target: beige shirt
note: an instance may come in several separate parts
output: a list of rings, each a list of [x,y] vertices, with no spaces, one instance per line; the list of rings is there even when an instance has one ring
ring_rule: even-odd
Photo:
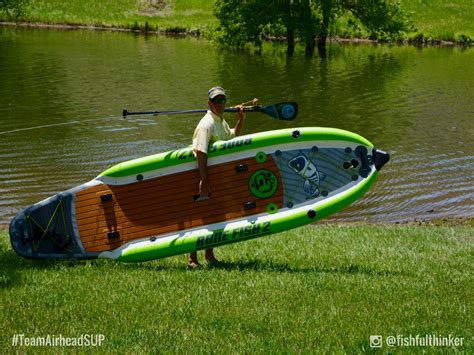
[[[219,140],[228,140],[236,136],[235,135],[234,129],[231,129],[226,121],[214,113],[212,111],[208,110],[205,116],[201,120],[197,126],[194,132],[193,137],[193,142],[192,147],[195,155],[197,150],[207,154],[209,145]]]

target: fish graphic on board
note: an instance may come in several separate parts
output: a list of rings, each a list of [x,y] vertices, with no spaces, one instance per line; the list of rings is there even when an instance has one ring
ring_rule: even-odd
[[[301,177],[305,180],[303,188],[305,193],[309,194],[309,198],[315,197],[320,194],[320,182],[326,178],[325,174],[319,172],[314,164],[303,154],[302,154],[293,158],[288,162],[288,166],[294,171]]]

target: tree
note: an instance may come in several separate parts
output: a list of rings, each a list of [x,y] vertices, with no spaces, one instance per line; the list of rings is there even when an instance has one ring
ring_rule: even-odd
[[[0,12],[4,12],[5,13],[7,18],[10,19],[14,19],[16,20],[24,14],[26,10],[26,8],[28,4],[28,0],[0,0]]]
[[[388,34],[397,34],[409,28],[408,17],[400,8],[399,4],[393,0],[250,0],[217,0],[215,14],[220,21],[221,39],[224,43],[237,46],[241,46],[251,42],[260,47],[263,40],[273,36],[286,36],[289,54],[293,53],[296,37],[300,38],[306,44],[306,54],[312,55],[317,43],[319,47],[325,47],[331,23],[337,18],[343,15],[350,15],[359,21],[369,31],[371,38],[380,38]]]

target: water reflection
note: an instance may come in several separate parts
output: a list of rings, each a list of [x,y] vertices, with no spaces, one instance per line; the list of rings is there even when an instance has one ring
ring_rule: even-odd
[[[248,114],[246,133],[297,126],[326,126],[346,129],[361,134],[379,147],[392,153],[392,160],[384,169],[380,179],[364,198],[337,216],[344,220],[398,220],[432,216],[465,216],[474,214],[474,188],[471,182],[474,170],[473,141],[474,86],[473,51],[454,48],[436,48],[418,49],[413,47],[368,45],[328,45],[326,59],[308,58],[302,52],[288,58],[284,47],[269,48],[259,54],[218,48],[195,38],[176,38],[101,32],[0,28],[0,195],[0,223],[6,223],[17,211],[54,193],[87,181],[111,165],[121,161],[187,145],[200,115],[121,118],[121,110],[182,109],[204,108],[207,100],[206,93],[209,87],[220,84],[228,90],[231,103],[238,103],[257,97],[267,103],[294,100],[300,104],[299,118],[293,122],[278,121],[259,114]],[[34,130],[20,130],[33,126],[50,126]],[[228,119],[233,124],[236,118],[231,114]],[[1,134],[11,130],[19,130],[10,134]]]

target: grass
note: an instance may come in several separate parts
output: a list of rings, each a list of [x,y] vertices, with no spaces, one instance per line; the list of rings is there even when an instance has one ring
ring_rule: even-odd
[[[212,14],[213,2],[206,0],[177,0],[173,1],[153,0],[109,0],[105,1],[79,0],[64,1],[60,0],[30,0],[25,16],[21,20],[35,23],[75,25],[122,28],[136,30],[176,32],[198,32],[204,30],[208,27],[217,24],[217,20]]]
[[[106,260],[71,262],[30,261],[18,257],[10,247],[6,231],[0,231],[1,336],[0,347],[9,350],[20,350],[12,347],[13,334],[23,334],[27,337],[61,335],[65,337],[77,337],[83,334],[103,334],[105,338],[100,351],[191,352],[245,353],[316,352],[358,353],[369,351],[369,335],[421,335],[454,336],[464,338],[464,345],[456,349],[471,354],[474,348],[472,338],[473,247],[472,222],[466,224],[434,226],[428,225],[323,225],[305,227],[273,236],[219,248],[215,253],[225,262],[222,267],[187,271],[185,255],[139,264],[121,264]],[[401,352],[433,351],[435,348],[393,348]],[[50,352],[52,348],[42,347],[33,349]],[[93,352],[96,348],[81,348]]]
[[[144,31],[158,31],[178,33],[199,33],[210,34],[217,25],[218,21],[213,14],[214,0],[109,0],[105,1],[83,0],[29,0],[26,15],[19,21],[48,24],[57,24],[110,27]],[[405,40],[416,42],[423,42],[453,41],[461,43],[471,43],[474,38],[474,2],[470,0],[445,1],[441,0],[400,0],[403,9],[412,13],[412,20],[417,31],[405,34]],[[335,32],[333,36],[352,37],[362,35],[356,32],[343,20],[334,25]],[[8,20],[8,16],[0,11],[0,20]]]
[[[401,0],[402,8],[414,14],[412,16],[415,26],[418,31],[409,35],[411,39],[422,41],[438,40],[464,42],[470,41],[474,41],[474,2],[471,0],[458,0],[454,1],[438,0]]]

